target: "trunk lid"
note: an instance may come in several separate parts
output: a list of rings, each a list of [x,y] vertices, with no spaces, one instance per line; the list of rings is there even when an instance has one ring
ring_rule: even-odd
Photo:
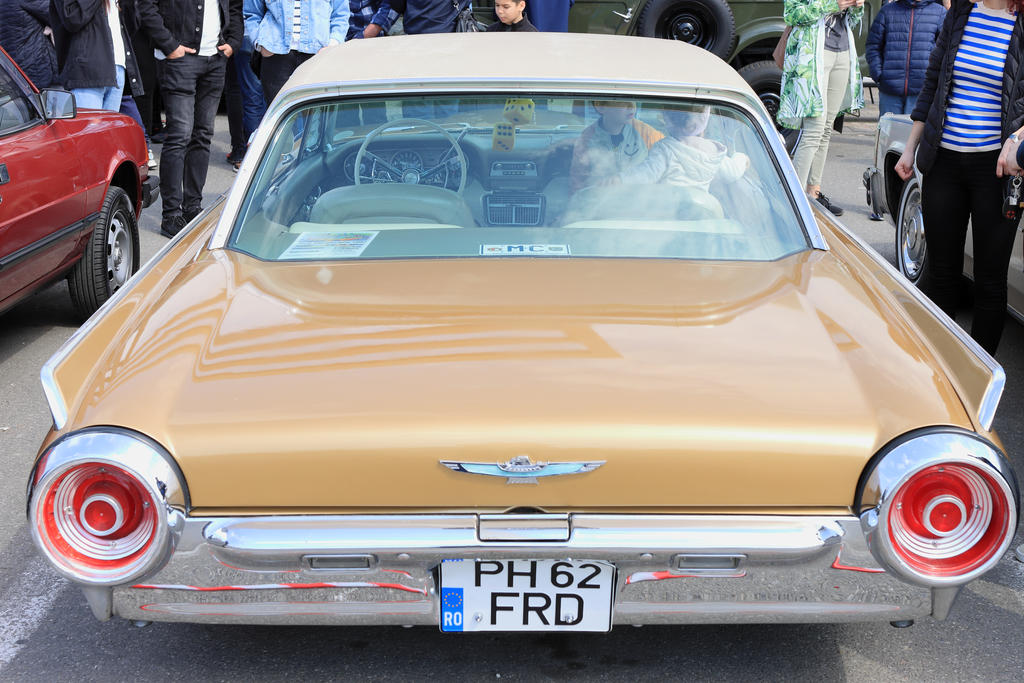
[[[78,409],[76,424],[117,424],[144,432],[164,444],[182,465],[194,507],[245,511],[595,509],[699,509],[849,506],[862,468],[881,445],[902,432],[934,422],[970,425],[956,394],[908,324],[878,293],[867,289],[827,252],[807,252],[771,263],[726,263],[643,260],[459,260],[317,264],[259,263],[239,253],[205,252],[165,290],[138,327],[115,344]],[[570,463],[604,461],[591,472],[541,478],[536,483],[509,485],[505,477],[456,472],[441,461],[492,464],[518,462]]]

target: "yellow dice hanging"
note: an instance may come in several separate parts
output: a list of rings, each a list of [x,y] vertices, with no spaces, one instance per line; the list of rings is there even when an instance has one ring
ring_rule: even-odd
[[[528,98],[511,98],[506,100],[503,114],[505,119],[514,124],[523,124],[532,123],[534,119],[535,108],[535,104],[533,100]]]
[[[515,124],[503,122],[499,122],[495,124],[492,138],[492,149],[498,151],[511,151],[515,145]]]

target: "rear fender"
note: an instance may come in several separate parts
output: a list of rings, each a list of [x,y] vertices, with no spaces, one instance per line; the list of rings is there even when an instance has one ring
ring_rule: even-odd
[[[817,216],[830,247],[844,249],[851,263],[862,267],[869,278],[874,278],[896,308],[902,311],[910,323],[919,330],[921,343],[931,351],[954,387],[973,426],[986,438],[996,439],[995,435],[990,433],[993,418],[1005,385],[1005,373],[1001,365],[983,349],[962,329],[870,246],[824,212],[818,211]]]

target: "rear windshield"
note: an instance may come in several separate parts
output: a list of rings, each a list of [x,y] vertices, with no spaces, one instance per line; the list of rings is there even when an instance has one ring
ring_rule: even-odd
[[[230,246],[264,260],[289,261],[397,258],[664,258],[721,260],[773,260],[808,248],[808,241],[761,131],[743,112],[724,104],[685,100],[555,98],[504,94],[469,98],[348,99],[302,106],[283,119],[258,167],[230,239]]]

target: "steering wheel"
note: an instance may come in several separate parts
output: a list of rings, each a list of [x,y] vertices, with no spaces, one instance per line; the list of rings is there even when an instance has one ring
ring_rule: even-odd
[[[468,171],[468,163],[457,139],[446,130],[433,122],[417,118],[403,118],[385,123],[368,133],[360,146],[355,158],[354,182],[357,186],[367,181],[373,183],[383,182],[432,185],[425,181],[433,175],[444,174],[442,186],[447,187],[447,173],[453,169],[452,162],[457,161],[460,176],[457,193],[462,194],[465,188]],[[444,136],[451,147],[440,158],[436,165],[426,170],[408,169],[400,169],[378,155],[368,150],[370,143],[386,130],[397,128],[420,126],[430,128]],[[362,172],[363,162],[367,156],[373,161],[373,169],[365,177]]]

